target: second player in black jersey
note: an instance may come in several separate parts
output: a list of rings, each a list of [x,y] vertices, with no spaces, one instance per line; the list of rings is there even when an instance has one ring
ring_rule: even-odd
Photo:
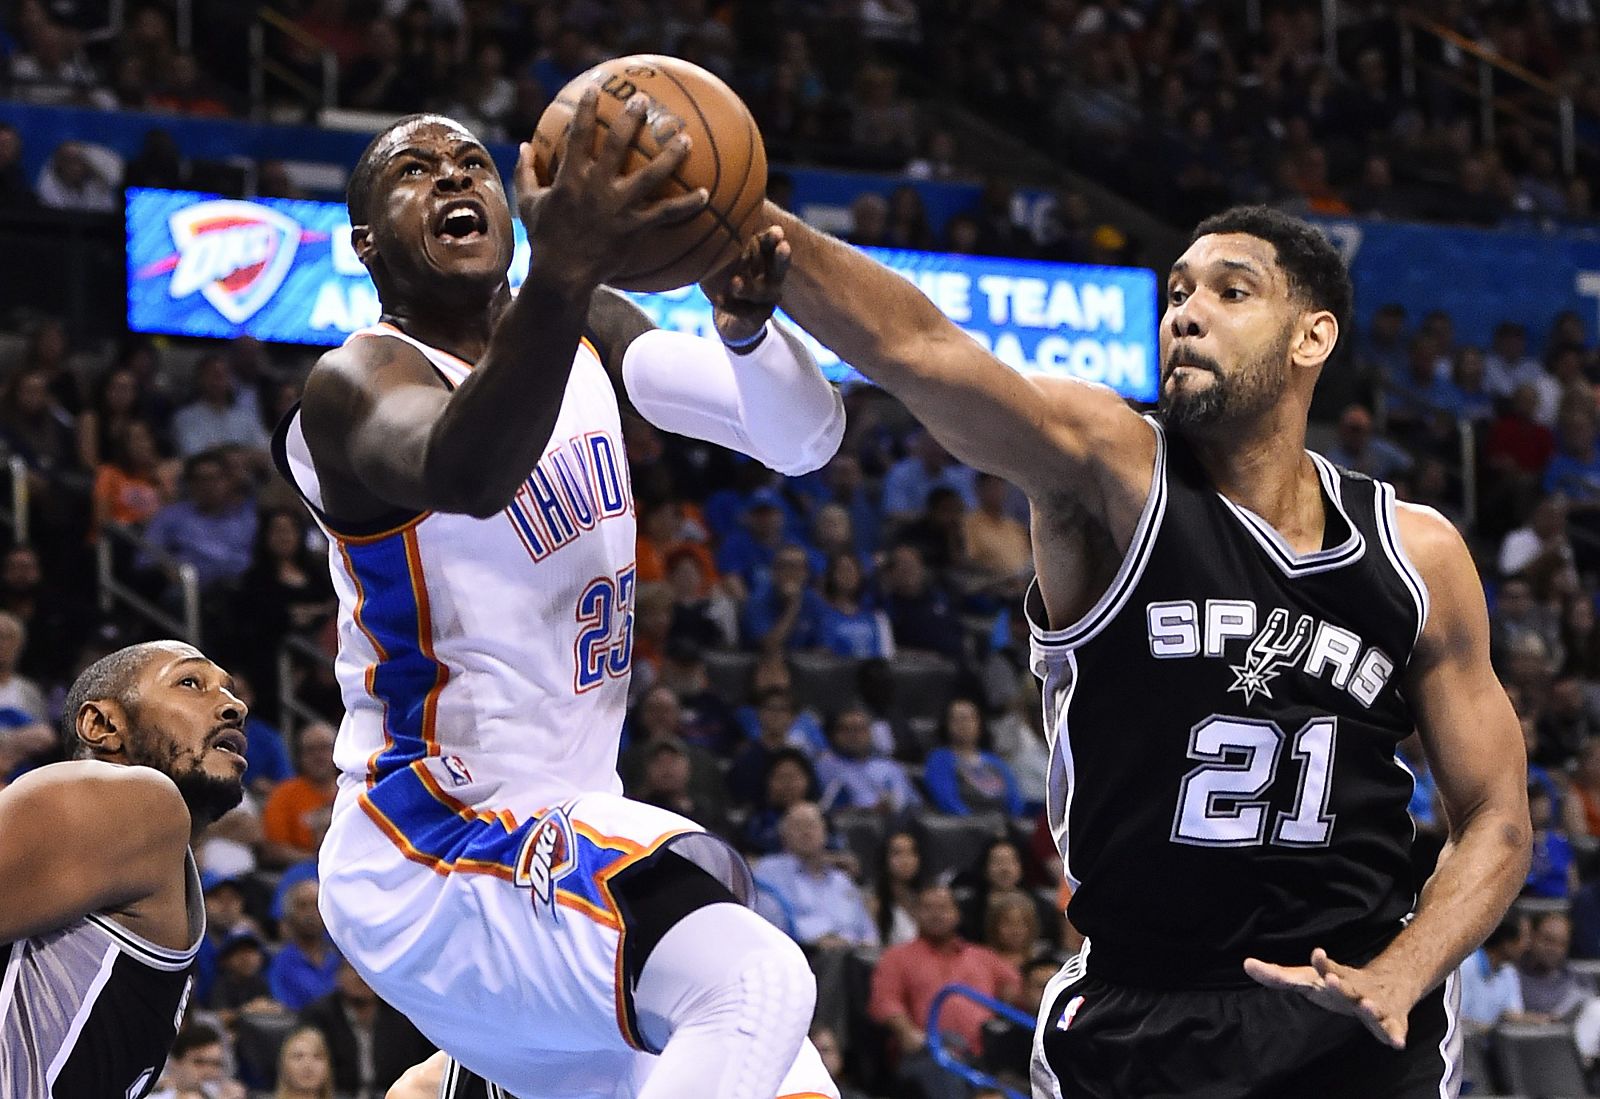
[[[138,1099],[154,1089],[188,1004],[194,959],[206,927],[201,888],[189,846],[207,826],[242,800],[245,764],[244,705],[233,695],[228,675],[186,643],[154,642],[119,650],[88,667],[68,693],[64,725],[77,758],[40,768],[0,791],[0,1097],[26,1099]]]
[[[1203,222],[1171,272],[1160,332],[1160,413],[1143,418],[1101,385],[1014,372],[964,335],[908,283],[793,218],[778,218],[794,252],[783,307],[805,328],[897,398],[959,459],[1018,484],[1030,497],[1037,582],[1027,601],[1051,751],[1047,810],[1074,896],[1068,913],[1088,940],[1044,996],[1034,1067],[1035,1096],[1241,1099],[1450,1097],[1460,1088],[1450,975],[1499,920],[1526,874],[1529,840],[1523,749],[1517,721],[1490,667],[1483,590],[1461,536],[1437,512],[1396,502],[1392,488],[1341,472],[1304,449],[1311,393],[1348,323],[1352,290],[1340,255],[1315,228],[1268,208],[1237,208]],[[1420,734],[1444,802],[1451,835],[1437,871],[1415,896],[1407,803],[1413,786],[1394,749],[1414,729]]]
[[[1036,590],[1032,602],[1034,668],[1042,679],[1056,758],[1048,803],[1073,898],[1071,919],[1093,944],[1095,971],[1109,979],[1148,987],[1245,985],[1247,956],[1300,963],[1321,945],[1338,957],[1369,956],[1395,935],[1413,906],[1408,805],[1413,782],[1394,751],[1415,725],[1400,684],[1426,615],[1426,590],[1397,542],[1394,489],[1314,458],[1327,517],[1322,547],[1299,555],[1258,518],[1215,491],[1185,438],[1150,419],[1157,441],[1154,480],[1126,566],[1096,604],[1075,626],[1052,631]],[[1205,898],[1205,904],[1173,904],[1173,897]]]

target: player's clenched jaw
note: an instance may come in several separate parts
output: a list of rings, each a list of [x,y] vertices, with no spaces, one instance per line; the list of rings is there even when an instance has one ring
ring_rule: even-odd
[[[386,134],[374,149],[367,223],[355,227],[353,239],[358,254],[369,269],[385,303],[443,297],[455,300],[492,297],[505,283],[514,247],[511,216],[501,179],[487,151],[469,132],[447,120],[432,118],[400,126]]]
[[[1190,433],[1210,434],[1256,420],[1278,403],[1291,379],[1291,352],[1305,308],[1278,267],[1273,244],[1245,234],[1233,233],[1199,237],[1174,265],[1168,280],[1166,311],[1160,329],[1161,385],[1158,404],[1169,425]]]

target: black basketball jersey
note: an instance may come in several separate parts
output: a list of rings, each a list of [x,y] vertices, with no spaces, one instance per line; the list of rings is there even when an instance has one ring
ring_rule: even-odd
[[[464,1068],[452,1058],[448,1060],[442,1077],[438,1099],[515,1099],[503,1089]]]
[[[204,912],[198,875],[190,857],[187,886],[192,946],[184,951],[169,950],[143,940],[103,915],[91,914],[50,933],[0,946],[0,1097],[20,1099],[139,1099],[153,1088],[165,1064],[190,993],[194,958],[204,931]]]
[[[1244,958],[1305,965],[1316,945],[1343,961],[1363,961],[1397,933],[1415,902],[1408,852],[1414,835],[1407,808],[1414,782],[1394,751],[1415,726],[1400,683],[1427,614],[1427,590],[1399,544],[1393,488],[1313,457],[1325,496],[1326,532],[1322,550],[1298,556],[1270,524],[1220,495],[1184,440],[1152,419],[1158,441],[1151,492],[1122,566],[1104,595],[1082,620],[1050,631],[1036,589],[1029,592],[1034,671],[1044,682],[1045,723],[1050,746],[1048,815],[1073,890],[1069,917],[1090,941],[1089,972],[1114,982],[1160,987],[1245,985]]]

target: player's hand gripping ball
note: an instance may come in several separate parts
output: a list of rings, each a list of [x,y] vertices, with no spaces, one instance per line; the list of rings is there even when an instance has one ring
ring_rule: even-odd
[[[731,264],[701,284],[701,288],[714,307],[714,323],[720,337],[726,342],[738,344],[755,337],[776,309],[781,297],[782,285],[789,268],[791,251],[780,226],[768,226],[749,240]]]
[[[753,117],[738,96],[715,75],[687,61],[660,55],[634,55],[602,62],[566,84],[543,114],[531,142],[537,179],[548,186],[562,155],[573,113],[583,90],[592,83],[600,89],[595,139],[596,151],[632,96],[642,93],[648,100],[644,122],[629,149],[623,173],[635,171],[681,131],[692,139],[691,151],[659,193],[663,199],[704,187],[710,197],[707,205],[689,219],[650,230],[635,246],[627,270],[608,279],[609,284],[626,290],[662,291],[700,282],[733,262],[756,229],[766,192],[767,168],[764,146]]]

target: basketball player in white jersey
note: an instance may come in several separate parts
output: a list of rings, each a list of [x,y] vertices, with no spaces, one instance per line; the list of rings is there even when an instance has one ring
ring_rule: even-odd
[[[189,998],[195,954],[204,935],[204,909],[191,846],[207,826],[242,800],[245,765],[244,705],[232,692],[232,678],[189,645],[170,641],[126,647],[88,667],[69,690],[63,723],[75,758],[39,768],[0,792],[0,1096],[34,1099],[138,1099],[149,1092],[161,1074]]]
[[[793,338],[768,322],[784,266],[771,237],[748,246],[739,267],[755,292],[717,301],[720,342],[655,330],[625,299],[599,287],[645,231],[702,207],[704,192],[661,201],[650,198],[684,157],[683,136],[633,174],[622,175],[626,147],[644,118],[641,96],[595,154],[595,95],[578,107],[566,153],[550,187],[539,188],[526,144],[514,178],[532,257],[519,294],[506,288],[513,241],[510,206],[487,152],[461,125],[434,115],[404,119],[377,136],[354,171],[348,191],[353,245],[378,287],[384,319],[320,360],[277,440],[277,457],[333,538],[332,571],[341,602],[337,667],[347,713],[335,748],[342,783],[320,859],[323,916],[336,943],[373,988],[468,1070],[522,1096],[750,1099],[837,1093],[806,1040],[816,987],[799,949],[748,909],[749,871],[728,847],[683,817],[621,798],[615,766],[630,665],[635,523],[619,417],[619,396],[656,425],[733,447],[788,475],[819,468],[836,450],[843,431],[842,401]]]

